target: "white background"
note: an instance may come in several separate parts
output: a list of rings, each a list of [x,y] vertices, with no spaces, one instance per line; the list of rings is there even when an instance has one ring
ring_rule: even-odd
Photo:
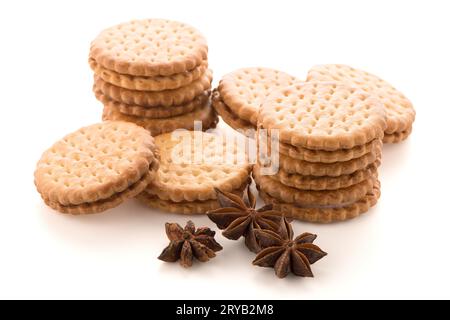
[[[227,1],[108,1],[2,1],[0,5],[0,117],[1,160],[0,257],[0,298],[256,298],[279,299],[352,298],[449,298],[450,273],[449,244],[450,225],[449,190],[450,66],[450,8],[447,1]],[[310,231],[319,234],[317,242],[329,255],[313,266],[315,279],[288,278],[279,281],[270,269],[252,267],[251,262],[254,257],[241,243],[218,237],[225,248],[213,261],[185,270],[175,264],[165,264],[155,259],[167,242],[164,233],[164,221],[186,222],[187,217],[153,212],[133,200],[106,213],[82,217],[58,214],[44,206],[33,184],[34,167],[42,152],[62,136],[80,127],[101,120],[101,106],[91,93],[92,75],[87,62],[90,41],[104,28],[131,19],[148,17],[176,19],[194,25],[206,35],[210,49],[210,65],[215,73],[215,84],[222,75],[239,67],[262,66],[280,69],[302,78],[312,65],[320,63],[345,63],[382,76],[406,94],[415,105],[417,116],[412,136],[402,144],[385,146],[381,170],[382,196],[377,207],[364,216],[349,222],[330,225],[295,223],[296,232]],[[195,224],[214,226],[206,217],[194,217]]]

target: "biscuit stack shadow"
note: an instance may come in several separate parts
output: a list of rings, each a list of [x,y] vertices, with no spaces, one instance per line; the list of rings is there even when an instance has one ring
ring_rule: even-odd
[[[377,172],[381,159],[382,140],[386,126],[385,110],[380,102],[361,90],[342,84],[332,82],[299,84],[275,92],[262,104],[258,122],[259,133],[258,140],[259,147],[258,162],[253,169],[253,175],[261,196],[266,203],[272,203],[276,209],[291,217],[312,222],[327,222],[347,220],[365,212],[375,205],[380,195],[380,185]],[[274,174],[262,170],[275,163]],[[279,171],[274,158],[277,148],[279,152]],[[271,140],[275,135],[279,135],[279,140]]]
[[[89,62],[94,74],[94,91],[97,98],[104,105],[103,120],[116,120],[132,122],[149,130],[153,136],[182,128],[190,130],[194,129],[194,124],[201,125],[203,130],[214,127],[219,119],[211,106],[210,93],[212,78],[212,71],[208,69],[207,54],[208,50],[205,38],[195,29],[183,23],[167,20],[151,19],[127,22],[104,30],[91,44]]]

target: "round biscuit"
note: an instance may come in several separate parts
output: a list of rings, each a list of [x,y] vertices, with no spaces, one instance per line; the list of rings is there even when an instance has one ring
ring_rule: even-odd
[[[154,180],[146,189],[147,193],[154,195],[161,199],[176,202],[216,199],[215,187],[223,191],[230,192],[239,188],[248,180],[251,168],[244,148],[238,145],[235,139],[230,140],[221,135],[200,132],[186,131],[173,134],[169,133],[157,136],[154,141],[159,148],[161,158],[160,167]]]
[[[138,181],[148,173],[151,164],[155,161],[155,146],[154,141],[149,132],[138,126],[129,122],[107,121],[82,128],[66,136],[44,152],[37,164],[34,176],[37,189],[43,198],[52,203],[57,203],[63,206],[78,205],[107,199],[125,190]]]
[[[258,119],[258,127],[266,129],[271,133],[278,131],[281,142],[310,149],[316,149],[330,151],[352,148],[383,137],[386,126],[385,111],[381,102],[363,91],[341,83],[329,82],[309,82],[281,89],[272,93],[262,104]]]
[[[404,131],[411,127],[415,117],[415,111],[411,102],[399,91],[387,82],[376,76],[365,71],[359,70],[346,65],[338,64],[330,64],[326,65],[319,65],[315,66],[308,71],[307,81],[336,81],[345,83],[360,89],[377,98],[382,102],[386,112],[387,121],[386,134],[390,134]]]
[[[207,57],[208,48],[206,40],[200,32],[187,24],[175,21],[159,19],[147,19],[143,20],[134,20],[111,27],[101,32],[91,44],[90,57],[105,68],[123,74],[152,77],[157,76],[167,76],[192,70],[201,64]]]
[[[239,69],[225,75],[221,80],[217,89],[223,101],[237,117],[256,126],[259,108],[264,99],[275,89],[288,86],[298,82],[299,80],[288,74],[277,70],[259,67],[261,68],[245,68]]]

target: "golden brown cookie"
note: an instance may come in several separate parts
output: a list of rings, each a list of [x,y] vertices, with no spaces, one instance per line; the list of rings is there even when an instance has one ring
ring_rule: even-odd
[[[193,70],[206,59],[208,50],[205,38],[194,28],[184,23],[160,19],[149,19],[145,20],[135,20],[117,25],[102,31],[92,43],[89,56],[104,68],[123,74],[151,77],[163,75],[167,76]]]
[[[279,132],[280,141],[292,145],[310,149],[332,151],[353,148],[367,143],[375,139],[382,139],[386,126],[385,111],[381,102],[361,90],[339,83],[328,82],[316,83],[310,82],[289,87],[273,92],[262,104],[258,119],[258,127],[266,129]]]
[[[306,161],[311,162],[315,162],[328,163],[348,161],[352,159],[358,158],[370,152],[374,152],[377,148],[381,148],[382,142],[380,139],[376,139],[370,142],[348,149],[343,149],[332,151],[317,150],[313,150],[301,147],[294,147],[290,145],[283,143],[279,143],[279,152],[292,158]]]
[[[144,187],[146,186],[158,167],[158,161],[155,155],[156,149],[153,139],[147,131],[131,123],[109,121],[82,128],[68,135],[44,152],[37,165],[34,176],[37,189],[47,204],[62,212],[79,213],[99,212],[117,205],[127,198],[132,197]]]
[[[348,187],[334,190],[322,190],[318,191],[308,190],[302,190],[284,185],[280,182],[265,175],[260,174],[259,170],[253,170],[253,177],[258,187],[269,195],[283,202],[300,205],[336,205],[342,203],[353,202],[363,197],[368,193],[372,191],[375,179],[373,176],[356,184]]]
[[[160,91],[143,91],[131,90],[115,86],[102,80],[99,76],[95,76],[94,85],[94,92],[99,91],[105,95],[119,102],[131,105],[137,105],[146,107],[163,106],[171,106],[183,104],[193,100],[197,96],[211,88],[212,72],[208,69],[200,78],[186,86],[177,89]]]
[[[210,105],[210,101],[204,106],[196,109],[188,113],[168,118],[154,119],[150,118],[127,115],[120,112],[117,109],[107,105],[104,106],[102,120],[108,120],[125,121],[132,122],[148,130],[154,136],[164,133],[173,131],[177,129],[181,129],[194,130],[196,122],[201,124],[202,130],[207,130],[215,127],[218,121],[218,118],[214,110]]]
[[[218,209],[220,206],[217,200],[191,201],[175,202],[168,200],[161,200],[156,196],[143,192],[137,196],[137,199],[147,206],[151,208],[157,209],[171,213],[186,214],[206,214],[208,211]]]
[[[101,66],[93,59],[89,59],[89,63],[93,71],[103,80],[116,86],[132,90],[145,91],[159,91],[175,89],[185,86],[200,78],[204,74],[208,66],[207,60],[192,70],[168,76],[158,76],[150,77],[134,76],[126,74],[121,74],[105,68]]]
[[[238,188],[248,181],[251,169],[245,150],[237,144],[235,140],[224,139],[224,136],[207,133],[186,131],[178,134],[165,134],[155,137],[155,143],[159,147],[161,159],[160,167],[154,180],[146,189],[147,193],[157,196],[160,200],[169,200],[173,202],[191,201],[216,199],[215,187],[223,191],[229,192]]]
[[[260,105],[267,96],[270,93],[275,89],[292,85],[300,80],[292,76],[283,72],[277,70],[266,68],[242,68],[227,74],[221,79],[217,90],[219,92],[221,99],[232,112],[236,116],[244,121],[250,122],[253,126],[257,126],[257,119]]]
[[[386,134],[396,133],[405,131],[412,126],[415,118],[415,111],[412,104],[403,94],[388,83],[380,78],[367,72],[350,67],[350,66],[338,64],[331,64],[327,65],[319,65],[315,66],[308,71],[307,81],[336,81],[348,84],[354,87],[358,88],[371,95],[379,99],[383,104],[386,111],[387,121]]]
[[[108,97],[99,91],[95,92],[96,97],[103,105],[116,110],[121,113],[125,114],[139,117],[152,118],[165,118],[177,116],[191,112],[195,109],[200,108],[204,106],[209,103],[209,92],[205,92],[196,97],[191,101],[185,104],[181,105],[165,107],[145,107],[134,105],[129,105],[124,103],[118,102]]]
[[[309,162],[291,158],[282,154],[279,154],[279,164],[281,169],[290,174],[298,174],[308,176],[330,176],[335,177],[354,173],[354,172],[365,168],[381,157],[381,147],[377,147],[375,152],[370,152],[360,157],[348,161],[329,163],[325,163]]]
[[[269,175],[268,177],[277,181],[287,186],[304,190],[332,190],[344,188],[354,185],[372,177],[377,174],[377,169],[382,161],[378,160],[366,168],[353,172],[355,173],[335,177],[327,176],[308,176],[288,173],[281,169],[274,175]],[[253,171],[260,169],[259,164],[255,164]]]
[[[317,207],[300,207],[287,203],[283,203],[268,195],[264,192],[260,191],[260,196],[266,204],[272,203],[275,210],[279,210],[288,217],[310,222],[327,223],[348,220],[356,217],[366,212],[377,203],[380,196],[380,188],[379,181],[377,181],[374,186],[373,190],[362,198],[352,203],[347,203],[339,206],[325,207],[327,206]]]

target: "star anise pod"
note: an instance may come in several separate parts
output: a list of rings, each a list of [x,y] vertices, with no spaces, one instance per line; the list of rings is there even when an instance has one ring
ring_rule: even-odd
[[[242,198],[235,194],[222,191],[216,188],[217,198],[221,208],[207,212],[208,217],[217,225],[219,229],[223,230],[223,236],[229,239],[236,240],[241,237],[245,237],[245,243],[249,250],[256,253],[260,251],[261,248],[255,236],[255,230],[261,229],[278,230],[281,222],[281,213],[273,210],[271,203],[255,210],[256,204],[256,199],[248,186],[243,194]]]
[[[159,259],[166,262],[175,262],[179,260],[181,265],[186,268],[192,266],[194,257],[201,262],[205,262],[216,256],[215,252],[222,250],[222,246],[214,240],[215,232],[206,227],[202,227],[197,229],[192,221],[188,221],[184,229],[178,223],[166,223],[165,226],[167,236],[170,241],[169,245],[164,249],[158,258]]]
[[[255,232],[260,244],[263,249],[256,257],[252,264],[263,267],[274,267],[276,275],[280,278],[286,277],[289,272],[302,277],[314,277],[310,265],[327,255],[327,253],[323,251],[313,243],[317,236],[309,233],[304,233],[294,239],[293,231],[290,223],[283,218],[284,220],[278,233],[270,230],[256,230]]]

